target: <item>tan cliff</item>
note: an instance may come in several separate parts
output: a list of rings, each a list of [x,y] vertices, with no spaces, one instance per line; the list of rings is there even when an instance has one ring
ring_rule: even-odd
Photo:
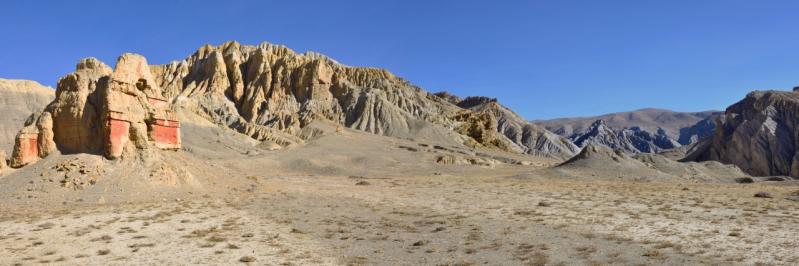
[[[165,99],[153,79],[146,59],[140,55],[124,54],[118,60],[114,70],[94,58],[83,59],[77,64],[76,71],[67,75],[59,80],[55,100],[42,110],[31,116],[17,135],[10,163],[11,167],[21,167],[53,153],[91,153],[104,155],[108,158],[114,159],[153,147],[164,149],[180,149],[179,124],[170,103]]]
[[[15,136],[22,127],[31,114],[41,110],[55,98],[55,90],[40,84],[36,81],[5,79],[0,78],[0,115],[0,146],[0,150],[11,151],[13,148]]]
[[[577,151],[558,137],[539,127],[524,125],[532,135],[549,137],[559,148],[550,150],[543,139],[537,145],[525,145],[521,137],[513,140],[507,138],[492,121],[500,121],[493,113],[477,114],[430,93],[383,69],[346,66],[320,54],[310,52],[299,54],[283,46],[265,43],[255,46],[240,45],[234,41],[218,46],[205,45],[185,60],[152,67],[153,74],[166,96],[191,99],[198,104],[197,111],[216,123],[225,125],[258,140],[268,140],[282,145],[303,142],[296,138],[297,132],[315,119],[324,119],[348,127],[380,135],[408,138],[425,138],[504,150],[545,156],[568,157]]]
[[[20,167],[54,152],[102,154],[109,158],[119,158],[128,151],[143,151],[152,146],[163,149],[180,148],[178,113],[183,112],[234,130],[257,140],[276,144],[285,147],[304,143],[307,136],[300,131],[312,122],[321,120],[375,134],[402,138],[419,139],[564,159],[576,153],[576,148],[565,139],[525,121],[502,106],[478,109],[459,106],[451,101],[432,94],[383,69],[346,66],[317,53],[297,53],[286,47],[265,43],[255,46],[240,45],[234,41],[218,46],[203,46],[188,58],[163,65],[148,65],[143,56],[129,54],[121,55],[114,69],[94,58],[83,59],[77,64],[76,71],[59,80],[54,101],[27,121],[18,135],[11,162],[12,167]]]

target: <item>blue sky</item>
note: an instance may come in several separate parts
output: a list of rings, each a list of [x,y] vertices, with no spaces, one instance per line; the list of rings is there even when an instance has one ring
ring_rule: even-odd
[[[495,97],[528,119],[591,115],[649,107],[688,111],[723,109],[754,89],[787,89],[799,83],[799,2],[794,1],[480,1],[58,1],[7,1],[0,2],[0,77],[30,79],[54,86],[58,78],[70,72],[80,58],[94,56],[111,65],[123,51],[144,54],[153,65],[187,57],[203,44],[219,44],[230,39],[251,45],[265,41],[286,45],[297,51],[318,51],[348,65],[382,67],[430,91],[448,90],[458,95],[483,95]]]

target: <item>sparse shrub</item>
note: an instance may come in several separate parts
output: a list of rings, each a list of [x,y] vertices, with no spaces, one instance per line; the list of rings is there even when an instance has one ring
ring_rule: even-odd
[[[771,194],[767,192],[762,192],[762,191],[760,192],[756,192],[758,193],[754,194],[754,197],[759,198],[772,198],[772,196]]]

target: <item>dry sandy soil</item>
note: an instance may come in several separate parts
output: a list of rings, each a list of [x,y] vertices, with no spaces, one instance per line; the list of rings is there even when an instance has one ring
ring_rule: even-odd
[[[799,202],[784,199],[799,188],[786,183],[733,184],[649,180],[635,181],[613,177],[563,177],[561,172],[546,168],[558,162],[546,159],[487,152],[475,155],[525,163],[521,164],[471,165],[442,165],[434,162],[445,153],[472,156],[471,150],[415,140],[387,138],[352,131],[321,129],[327,133],[305,145],[271,152],[222,130],[186,124],[185,150],[157,156],[170,164],[137,169],[125,162],[109,162],[92,155],[54,155],[32,166],[11,172],[0,178],[0,264],[131,265],[247,264],[256,265],[698,265],[799,265]],[[59,170],[64,164],[73,162],[96,181],[78,184],[58,181],[71,170]],[[773,198],[757,198],[752,195],[763,190]],[[183,175],[171,168],[192,170]],[[158,177],[166,172],[170,178]]]

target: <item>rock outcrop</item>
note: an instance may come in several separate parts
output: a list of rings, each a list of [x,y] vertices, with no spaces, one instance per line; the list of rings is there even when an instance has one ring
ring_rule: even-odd
[[[716,126],[716,121],[721,114],[717,114],[706,118],[699,121],[695,124],[689,127],[680,128],[679,133],[678,142],[683,145],[695,144],[700,142],[705,139],[713,136]]]
[[[452,104],[456,104],[456,105],[462,101],[462,100],[459,96],[455,95],[452,94],[446,91],[440,91],[442,92],[438,92],[434,93],[434,95],[445,100],[446,101]]]
[[[10,151],[13,149],[15,136],[23,126],[30,115],[35,112],[40,111],[48,104],[53,101],[55,94],[55,90],[44,86],[34,81],[24,80],[18,80],[0,79],[0,115],[0,145],[0,149]]]
[[[703,161],[712,160],[738,165],[743,171],[753,175],[764,176],[789,175],[793,177],[799,177],[799,114],[799,93],[782,91],[756,91],[750,93],[742,100],[728,107],[724,115],[718,119],[714,136],[699,145],[685,160]]]
[[[196,103],[197,111],[218,124],[227,126],[258,140],[287,145],[303,141],[295,137],[301,129],[316,119],[323,119],[348,127],[380,135],[410,138],[436,138],[453,140],[458,138],[451,135],[453,131],[470,138],[459,142],[472,146],[482,146],[545,156],[568,157],[576,153],[576,147],[539,127],[531,126],[514,114],[512,126],[506,126],[508,120],[492,114],[476,112],[470,108],[477,104],[476,98],[461,101],[457,96],[439,93],[434,95],[382,69],[345,66],[325,56],[311,52],[300,54],[285,47],[266,43],[256,46],[241,45],[235,42],[229,42],[219,46],[205,46],[184,60],[152,67],[155,78],[167,97],[184,98]],[[514,138],[508,139],[504,131],[511,127],[519,130]]]
[[[528,122],[511,110],[506,107],[499,104],[497,100],[493,98],[481,97],[469,97],[458,103],[459,107],[465,108],[475,113],[484,114],[496,121],[495,131],[504,138],[494,141],[498,143],[503,143],[505,150],[513,151],[517,151],[528,154],[540,156],[548,156],[561,159],[565,159],[569,158],[578,152],[579,148],[573,144],[567,139],[557,135],[537,125]]]
[[[625,152],[637,154],[638,153],[657,153],[665,150],[677,148],[681,146],[679,143],[668,137],[663,129],[658,128],[656,133],[653,134],[638,127],[627,128],[619,130],[610,128],[604,120],[596,120],[584,134],[575,136],[574,144],[580,147],[585,147],[590,144],[600,145],[608,147],[615,150],[621,150]]]
[[[95,58],[84,59],[77,64],[76,71],[60,79],[57,86],[55,100],[42,111],[32,114],[17,135],[11,162],[11,167],[21,167],[55,152],[68,153],[91,153],[102,154],[111,159],[120,158],[125,152],[134,154],[136,150],[145,150],[151,146],[163,149],[180,149],[180,135],[179,124],[169,102],[163,96],[160,89],[154,80],[146,60],[141,55],[125,54],[118,58],[115,71]]]
[[[53,152],[103,154],[110,158],[119,158],[125,151],[144,150],[150,146],[165,149],[180,147],[179,124],[172,109],[193,118],[197,117],[234,130],[259,141],[285,146],[304,143],[302,129],[318,119],[375,134],[406,138],[422,139],[559,158],[568,158],[578,150],[567,140],[531,124],[490,98],[471,97],[464,100],[452,95],[432,94],[382,69],[346,66],[322,55],[311,52],[300,54],[282,46],[265,43],[257,46],[240,45],[234,41],[218,46],[205,45],[186,59],[158,66],[148,66],[143,57],[134,55],[122,55],[114,70],[95,59],[85,59],[78,64],[77,70],[59,81],[55,100],[40,114],[31,118],[19,135],[13,161],[16,168]]]
[[[457,111],[456,107],[437,98],[387,71],[379,69],[344,66],[324,56],[314,53],[299,54],[285,47],[266,43],[256,46],[241,45],[235,42],[229,42],[219,46],[205,46],[184,60],[152,68],[157,82],[168,97],[185,97],[198,103],[198,111],[216,123],[225,125],[258,140],[267,140],[284,145],[301,141],[294,137],[300,129],[315,119],[324,119],[353,128],[376,134],[403,137],[413,137],[429,123],[451,128],[456,124],[448,118]]]

